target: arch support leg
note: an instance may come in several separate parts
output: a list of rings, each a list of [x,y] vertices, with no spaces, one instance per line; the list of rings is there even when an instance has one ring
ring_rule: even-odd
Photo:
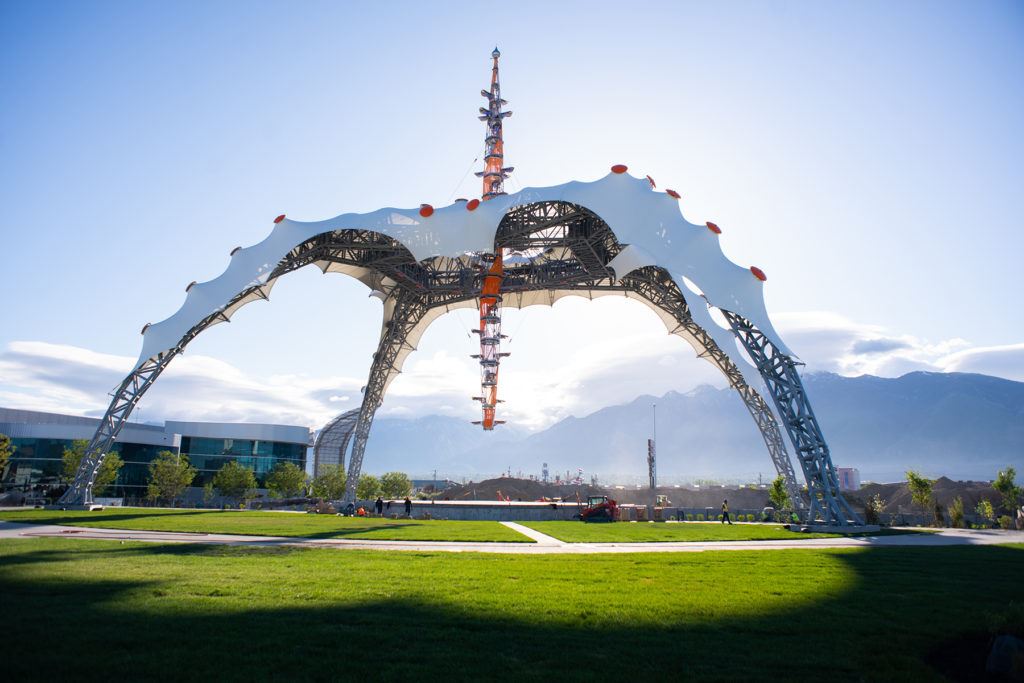
[[[820,520],[829,525],[845,526],[850,524],[859,525],[864,523],[840,493],[838,480],[828,447],[792,358],[784,354],[763,334],[744,318],[728,311],[723,311],[733,331],[754,362],[763,378],[795,449],[807,482],[810,507],[808,522]]]
[[[367,441],[375,414],[382,402],[387,385],[399,373],[398,364],[400,353],[411,350],[407,340],[410,333],[422,319],[430,307],[426,300],[403,290],[396,292],[395,306],[390,317],[385,323],[381,339],[371,367],[367,384],[364,390],[363,400],[355,426],[353,447],[347,474],[346,487],[343,502],[350,503],[356,501],[356,492]]]
[[[119,386],[95,433],[88,444],[76,474],[68,489],[56,504],[63,508],[93,505],[93,484],[106,455],[110,451],[115,439],[142,396],[148,389],[176,355],[178,350],[163,354],[157,358],[147,360],[126,377]]]
[[[755,388],[747,384],[742,374],[709,333],[694,321],[684,296],[668,274],[662,270],[649,268],[635,271],[623,280],[630,290],[650,305],[668,313],[678,322],[675,332],[703,348],[699,355],[711,361],[725,376],[730,386],[736,390],[759,430],[778,475],[782,476],[786,489],[795,508],[801,515],[805,515],[807,506],[798,486],[794,470],[777,422],[768,405]]]

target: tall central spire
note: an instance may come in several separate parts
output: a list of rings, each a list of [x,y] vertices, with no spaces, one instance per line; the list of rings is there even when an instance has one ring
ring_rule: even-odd
[[[485,169],[475,174],[483,179],[482,197],[485,201],[497,196],[504,194],[503,180],[513,171],[513,167],[503,167],[503,151],[502,120],[512,115],[512,111],[502,112],[502,106],[509,103],[501,98],[498,61],[501,55],[496,46],[492,54],[493,63],[490,90],[481,90],[481,95],[488,99],[488,106],[479,108],[479,119],[486,122],[485,153]]]
[[[506,337],[501,332],[501,286],[503,279],[503,256],[501,248],[495,248],[494,253],[481,255],[481,264],[484,274],[479,300],[479,326],[472,331],[479,335],[480,353],[473,357],[479,360],[481,372],[481,395],[473,398],[481,403],[482,419],[476,423],[481,424],[484,430],[490,430],[504,421],[496,420],[496,405],[501,402],[498,398],[498,377],[501,358],[509,356],[500,350],[501,340]],[[514,168],[503,166],[502,120],[513,112],[502,112],[502,108],[507,102],[501,98],[498,62],[500,54],[496,46],[492,54],[493,63],[490,90],[482,90],[481,94],[488,100],[488,108],[480,107],[480,120],[485,121],[487,133],[485,139],[485,169],[475,175],[483,178],[482,197],[485,201],[504,194],[503,181]]]

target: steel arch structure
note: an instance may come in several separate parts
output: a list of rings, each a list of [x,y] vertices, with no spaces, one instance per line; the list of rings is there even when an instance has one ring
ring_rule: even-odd
[[[228,322],[235,311],[250,301],[266,300],[278,277],[314,263],[324,272],[340,272],[356,277],[382,298],[384,310],[382,330],[360,408],[335,418],[333,431],[341,435],[340,462],[349,439],[352,443],[346,499],[352,501],[373,419],[389,385],[432,321],[455,307],[475,307],[486,272],[486,253],[509,253],[501,289],[505,306],[519,307],[553,302],[564,296],[626,296],[645,303],[659,315],[670,332],[686,339],[702,357],[721,369],[756,422],[777,471],[784,477],[792,500],[805,505],[777,421],[778,414],[797,453],[810,495],[806,518],[839,525],[861,522],[841,497],[829,453],[791,357],[766,323],[752,323],[758,311],[737,295],[734,309],[718,304],[733,329],[718,329],[710,319],[708,294],[685,292],[672,268],[657,264],[636,241],[619,237],[602,215],[615,212],[573,201],[567,185],[558,192],[531,189],[486,203],[497,225],[488,241],[475,240],[476,249],[437,247],[447,237],[439,230],[433,246],[423,247],[399,219],[415,212],[388,209],[391,219],[382,229],[344,225],[374,223],[365,215],[349,221],[350,214],[319,224],[299,224],[279,218],[274,233],[258,246],[232,252],[232,267],[221,277],[228,278],[237,260],[251,252],[259,268],[247,267],[245,285],[219,305],[211,304],[221,278],[186,289],[190,295],[181,311],[162,323],[154,343],[147,337],[140,362],[118,388],[60,505],[84,505],[92,503],[92,484],[105,454],[142,395],[192,339],[215,323]],[[738,338],[757,366],[755,375],[727,344]],[[591,202],[602,205],[605,189],[615,189],[621,181],[617,172],[589,186],[607,185]],[[775,414],[754,386],[761,380],[768,387]],[[265,252],[272,241],[282,254],[275,262],[268,262]],[[438,212],[474,211],[459,202]],[[193,306],[193,289],[204,288],[198,305]],[[425,249],[439,253],[422,258]],[[420,209],[419,216],[427,218],[432,214]],[[189,310],[208,311],[200,317]]]
[[[327,466],[344,466],[344,455],[350,442],[360,412],[359,408],[340,414],[325,425],[319,432],[314,441],[314,476],[318,476],[324,473]]]

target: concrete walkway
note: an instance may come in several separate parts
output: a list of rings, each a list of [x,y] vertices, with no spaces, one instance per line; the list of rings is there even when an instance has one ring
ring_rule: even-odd
[[[567,543],[551,536],[545,534],[529,527],[514,522],[506,521],[501,521],[502,525],[532,539],[539,545],[547,547],[560,547],[568,545]]]
[[[807,548],[866,548],[870,547],[982,545],[1024,543],[1024,532],[1014,531],[945,529],[937,532],[905,535],[853,538],[776,540],[772,541],[633,543],[566,543],[513,522],[502,522],[507,526],[534,539],[535,543],[392,541],[342,539],[328,539],[124,530],[0,522],[0,539],[54,537],[161,543],[188,543],[257,546],[286,546],[428,552],[474,552],[520,554],[584,554],[607,553],[698,552],[713,550],[765,550]]]

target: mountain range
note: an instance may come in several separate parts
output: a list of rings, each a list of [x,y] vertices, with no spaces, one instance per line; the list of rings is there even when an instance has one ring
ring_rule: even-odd
[[[774,471],[757,428],[737,395],[732,390],[703,386],[686,393],[669,392],[661,397],[641,396],[626,404],[608,407],[583,417],[569,417],[538,433],[501,427],[491,433],[452,417],[428,416],[415,419],[380,418],[374,423],[363,466],[367,472],[400,470],[423,476],[475,479],[508,471],[539,475],[546,462],[552,477],[583,469],[586,480],[595,474],[601,483],[638,483],[647,479],[646,443],[652,432],[652,405],[657,404],[657,441],[659,482],[680,483],[702,479],[737,482],[774,478]],[[865,481],[899,481],[907,469],[919,470],[928,476],[981,480],[993,479],[997,470],[1013,465],[1024,475],[1024,383],[978,374],[913,372],[897,378],[845,377],[829,373],[805,373],[804,383],[837,467],[857,467]]]

